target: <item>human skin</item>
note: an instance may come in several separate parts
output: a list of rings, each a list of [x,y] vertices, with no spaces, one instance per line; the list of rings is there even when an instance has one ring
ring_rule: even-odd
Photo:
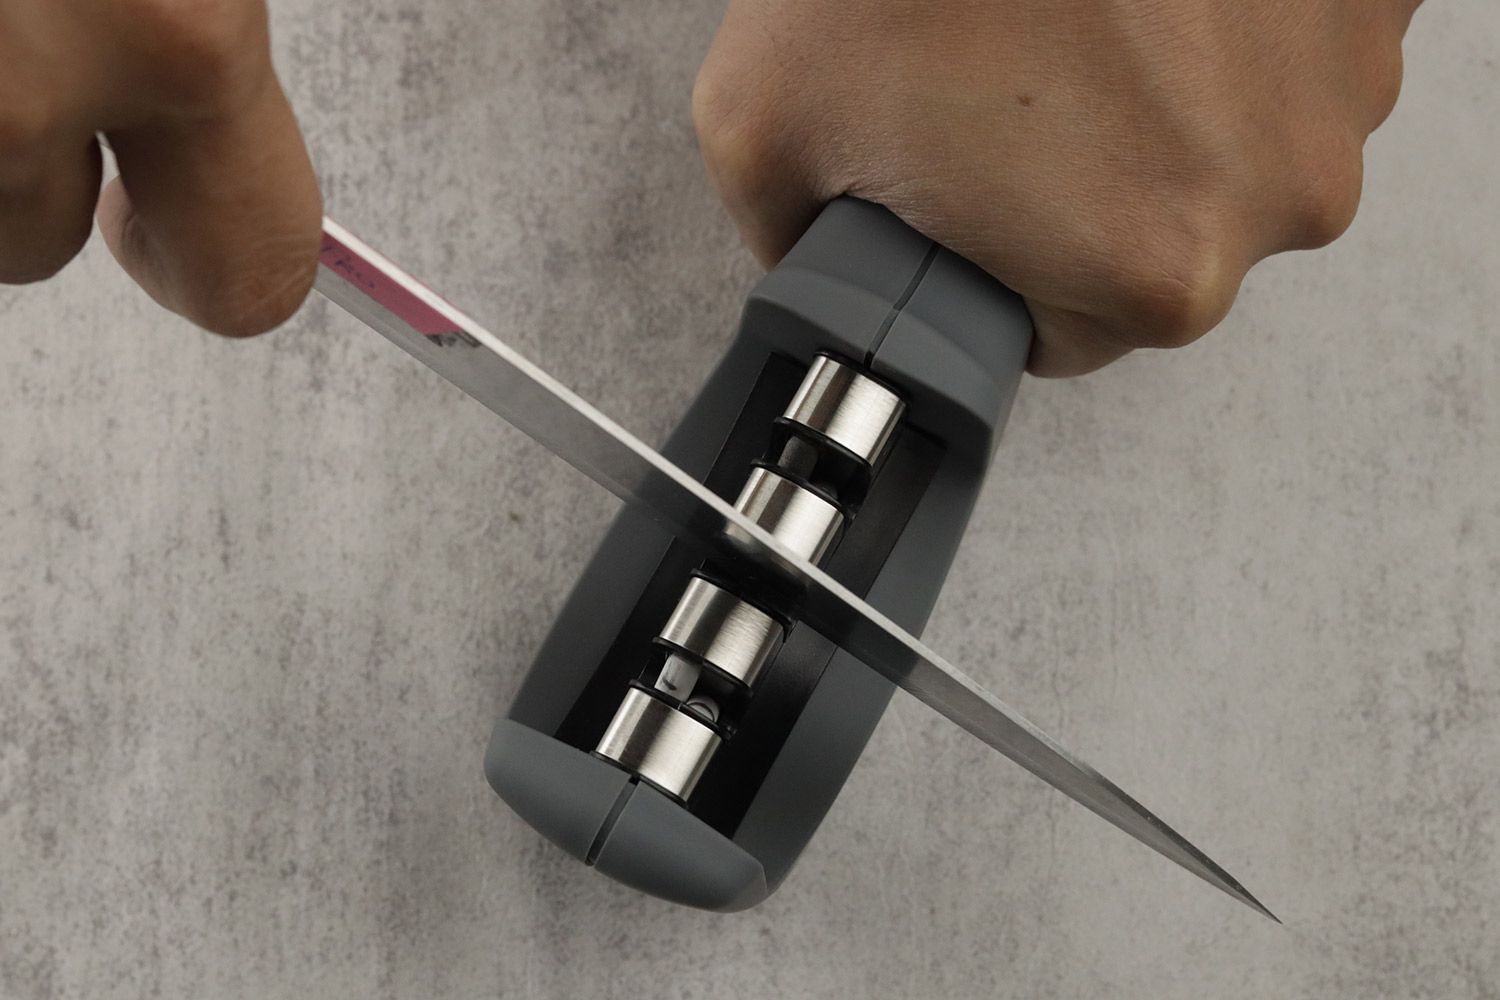
[[[732,0],[693,92],[695,120],[709,172],[750,247],[767,266],[781,257],[827,201],[845,192],[883,204],[923,233],[967,257],[1024,296],[1037,328],[1028,370],[1042,376],[1076,375],[1099,367],[1138,347],[1178,347],[1199,338],[1225,317],[1249,268],[1271,253],[1324,246],[1347,230],[1360,200],[1363,142],[1391,111],[1401,84],[1401,41],[1418,0]]]
[[[995,275],[1025,298],[1038,328],[1029,368],[1037,375],[1082,374],[1139,347],[1174,347],[1196,339],[1223,319],[1248,268],[1272,252],[1325,245],[1348,227],[1359,201],[1363,141],[1390,111],[1401,83],[1401,41],[1417,0],[733,0],[693,89],[693,113],[708,170],[751,249],[768,266],[780,258],[826,202],[845,192],[878,202]],[[0,282],[22,283],[50,277],[87,241],[95,213],[106,241],[128,273],[156,300],[215,333],[246,336],[277,326],[294,312],[311,288],[320,231],[321,198],[296,121],[271,67],[264,0],[0,0]],[[116,152],[121,176],[100,192],[100,133]]]
[[[211,331],[248,336],[278,325],[294,312],[312,287],[321,228],[321,197],[295,118],[271,68],[265,6],[257,0],[0,0],[0,282],[23,283],[47,278],[66,264],[88,240],[96,212],[103,237],[126,271],[156,300]],[[121,174],[101,192],[100,133],[107,135]]]

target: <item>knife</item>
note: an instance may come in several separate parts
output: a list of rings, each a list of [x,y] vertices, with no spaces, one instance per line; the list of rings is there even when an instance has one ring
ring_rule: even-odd
[[[774,535],[655,451],[510,346],[331,219],[325,219],[316,287],[319,292],[617,496],[683,539],[746,573],[766,575],[797,592],[797,617],[896,685],[1044,781],[1147,846],[1265,916],[1281,922],[1225,870],[1134,799],[1023,716]]]

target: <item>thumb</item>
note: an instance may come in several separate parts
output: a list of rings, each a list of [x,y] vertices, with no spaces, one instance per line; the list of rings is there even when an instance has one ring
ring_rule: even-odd
[[[236,112],[193,123],[176,121],[109,133],[121,173],[101,195],[97,217],[106,243],[127,273],[159,303],[210,331],[232,336],[254,335],[281,324],[295,312],[312,287],[321,232],[321,196],[305,146],[289,103],[274,77],[268,74],[265,84]]]

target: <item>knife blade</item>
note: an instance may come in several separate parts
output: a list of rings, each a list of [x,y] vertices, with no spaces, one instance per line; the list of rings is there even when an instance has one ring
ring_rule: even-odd
[[[1265,916],[1281,922],[1232,876],[1151,812],[1016,711],[813,564],[802,559],[758,525],[500,339],[332,220],[326,218],[316,288],[325,296],[624,501],[649,514],[679,537],[773,573],[800,591],[800,619],[883,676],[1000,753],[1142,843]]]

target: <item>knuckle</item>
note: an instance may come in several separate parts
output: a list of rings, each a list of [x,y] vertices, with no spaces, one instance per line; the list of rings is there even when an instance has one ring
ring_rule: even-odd
[[[692,94],[692,118],[702,154],[715,176],[731,182],[755,177],[761,167],[774,155],[771,146],[772,124],[763,101],[754,93],[736,84],[710,64],[705,64],[695,83]]]
[[[1345,233],[1354,221],[1361,198],[1363,173],[1362,156],[1356,147],[1353,151],[1342,149],[1328,150],[1301,158],[1292,201],[1293,225],[1293,246],[1304,249],[1316,249],[1332,243]]]
[[[692,120],[700,142],[706,145],[714,144],[720,139],[728,124],[735,104],[720,74],[716,72],[711,63],[705,63],[696,78],[692,89],[691,100]]]
[[[1387,48],[1385,57],[1376,61],[1368,91],[1372,117],[1370,128],[1371,132],[1385,121],[1395,109],[1403,85],[1404,69],[1403,55],[1398,39],[1396,43]]]
[[[54,128],[53,115],[45,100],[35,90],[8,93],[0,109],[0,172],[0,180],[8,179],[5,175],[28,166],[34,154],[45,145]]]
[[[233,103],[260,83],[264,73],[262,54],[267,47],[264,8],[249,0],[131,0],[131,14],[136,20],[150,74],[189,111],[213,111]]]
[[[1148,247],[1119,247],[1111,254],[1116,266],[1108,281],[1129,347],[1176,348],[1192,343],[1218,324],[1232,302],[1237,283],[1231,269],[1227,242],[1209,226],[1165,227]]]

